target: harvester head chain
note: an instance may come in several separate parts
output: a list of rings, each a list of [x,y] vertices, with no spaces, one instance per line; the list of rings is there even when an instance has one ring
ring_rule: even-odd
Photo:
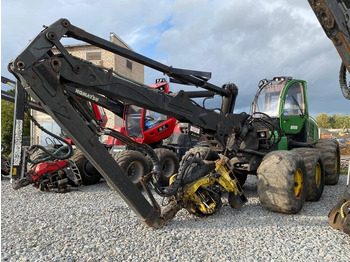
[[[347,72],[346,67],[342,61],[339,74],[339,81],[341,90],[343,95],[346,99],[350,100],[350,85],[349,87],[347,83],[346,76]]]
[[[330,226],[336,229],[338,229],[349,235],[350,235],[350,194],[348,190],[346,190],[344,194],[337,203],[334,207],[329,214],[329,222]]]
[[[185,160],[179,169],[179,171],[172,183],[166,188],[162,189],[162,193],[167,196],[171,196],[177,193],[179,188],[192,182],[202,177],[203,177],[215,169],[215,164],[212,162],[206,161],[206,164],[199,155],[190,154]]]

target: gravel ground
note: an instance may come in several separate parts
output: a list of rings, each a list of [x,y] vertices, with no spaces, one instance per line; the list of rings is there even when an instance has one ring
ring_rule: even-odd
[[[154,229],[142,225],[131,210],[116,193],[110,190],[105,183],[87,187],[82,187],[75,191],[64,194],[41,192],[30,186],[17,191],[13,190],[8,180],[1,181],[1,261],[350,261],[350,236],[329,227],[327,215],[345,188],[346,176],[342,175],[337,186],[327,186],[321,200],[316,203],[307,202],[300,213],[296,215],[288,215],[268,212],[260,205],[256,190],[256,177],[250,176],[244,188],[249,201],[240,211],[232,210],[226,202],[219,213],[207,218],[197,218],[183,210],[162,229]]]

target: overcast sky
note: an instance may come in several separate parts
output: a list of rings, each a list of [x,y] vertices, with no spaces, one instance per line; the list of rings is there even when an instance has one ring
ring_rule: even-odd
[[[114,32],[136,51],[151,58],[175,67],[213,72],[211,82],[219,86],[229,82],[235,83],[239,89],[235,112],[248,111],[260,79],[284,75],[308,81],[309,105],[311,115],[315,116],[320,113],[335,114],[333,113],[350,114],[350,103],[342,96],[338,81],[338,74],[341,60],[333,45],[324,32],[306,0],[176,0],[57,0],[53,1],[39,0],[1,0],[1,75],[14,79],[7,71],[7,64],[13,58],[42,30],[42,25],[49,25],[60,18],[67,18],[73,24],[102,38],[109,39],[110,32]],[[154,79],[163,75],[152,70],[145,70],[145,84],[152,84]],[[180,87],[172,86],[173,91]]]

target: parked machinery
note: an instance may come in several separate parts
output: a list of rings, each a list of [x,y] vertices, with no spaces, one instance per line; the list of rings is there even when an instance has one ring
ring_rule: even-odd
[[[180,131],[183,125],[174,118],[170,117],[142,108],[137,107],[133,105],[124,104],[119,101],[109,102],[105,101],[99,101],[99,105],[86,100],[82,100],[83,95],[93,97],[91,94],[77,91],[78,100],[100,126],[101,128],[105,128],[108,120],[106,113],[101,105],[108,107],[112,104],[114,113],[123,118],[123,126],[113,128],[117,131],[141,144],[147,144],[154,148],[157,155],[160,161],[162,183],[167,186],[171,175],[177,172],[179,165],[179,160],[187,150],[200,141],[200,137],[187,134]],[[143,154],[135,150],[121,141],[113,137],[109,137],[106,146],[113,156],[113,157],[128,175],[132,181],[140,187],[140,180],[141,176],[147,174],[152,168],[152,162]],[[99,173],[82,153],[79,149],[74,148],[74,152],[70,160],[77,165],[80,172],[81,180],[80,184],[87,185],[91,185],[99,182],[102,177]],[[55,160],[41,149],[26,151],[27,171],[38,169],[37,165],[38,163]],[[34,124],[37,125],[43,132],[47,132],[30,114],[29,109],[31,109],[45,113],[40,105],[26,98],[24,108]],[[168,93],[169,89],[168,83],[164,78],[156,79],[156,83],[149,86],[163,92]],[[53,152],[62,146],[61,139],[56,137],[55,139],[47,139],[48,144],[45,148]],[[15,95],[2,90],[2,99],[15,103]],[[63,132],[61,133],[64,140],[72,144],[72,140]],[[6,78],[2,77],[3,82],[11,82],[13,87],[15,82]],[[11,171],[3,164],[3,173]],[[47,176],[48,172],[40,172],[41,176]],[[6,158],[6,163],[10,163],[10,159]],[[55,188],[52,184],[49,188]],[[74,187],[79,184],[73,183]],[[35,181],[30,180],[32,184]],[[28,183],[22,183],[23,186]],[[4,155],[2,160],[5,161]]]
[[[162,227],[180,208],[184,208],[198,216],[214,214],[221,207],[221,192],[228,191],[228,201],[232,207],[239,209],[246,200],[238,179],[242,180],[248,174],[258,174],[258,192],[262,205],[270,210],[287,213],[295,213],[300,210],[305,200],[317,201],[321,196],[324,183],[335,184],[339,177],[339,145],[333,140],[317,140],[318,134],[315,122],[309,118],[307,105],[306,82],[288,77],[279,77],[261,82],[253,107],[253,114],[234,114],[233,111],[238,90],[234,84],[227,84],[219,87],[209,83],[210,73],[173,68],[162,64],[102,39],[72,25],[65,19],[61,19],[43,30],[18,57],[10,63],[9,68],[18,80],[18,88],[26,91],[56,121],[98,171],[135,211],[142,222],[154,227]],[[178,173],[172,177],[169,186],[164,186],[160,181],[161,173],[158,156],[150,146],[141,144],[119,132],[98,125],[87,109],[82,106],[83,101],[92,99],[97,105],[102,98],[111,103],[103,105],[108,109],[114,110],[113,102],[120,101],[176,118],[181,122],[188,123],[185,130],[204,137],[208,147],[199,147],[191,150],[184,156]],[[80,59],[69,54],[59,40],[64,36],[72,37],[108,50],[167,74],[178,82],[190,84],[206,89],[208,91],[180,92],[168,94],[124,77],[115,72]],[[152,171],[140,179],[150,200],[146,199],[130,180],[98,139],[102,135],[112,136],[138,151],[148,155],[153,165]],[[222,97],[222,104],[219,111],[208,109],[195,103],[191,98],[196,97],[211,97],[216,94]],[[15,131],[14,158],[12,176],[17,184],[21,172],[21,152]],[[163,211],[154,198],[150,186],[158,194],[167,198],[169,204]],[[60,53],[55,55],[50,51],[54,45]],[[271,115],[268,109],[274,106],[276,115]],[[15,122],[19,124],[14,130],[20,129],[20,121]],[[16,102],[16,113],[19,106]],[[17,97],[22,93],[17,91]]]
[[[30,100],[26,95],[21,103],[22,114],[26,112],[30,120],[43,132],[50,136],[46,138],[47,146],[35,145],[22,147],[23,152],[21,182],[17,184],[15,188],[18,189],[29,184],[31,184],[43,191],[50,191],[67,192],[72,186],[77,187],[81,185],[99,181],[101,177],[97,172],[97,178],[92,176],[88,173],[84,172],[83,162],[84,158],[77,150],[73,150],[71,139],[54,134],[47,130],[36,121],[31,114],[30,109],[40,112],[46,113],[40,105],[34,101]],[[106,124],[107,120],[102,108],[93,103],[87,102],[90,103],[90,108],[93,110],[96,121],[102,125]],[[8,158],[2,155],[2,171],[3,175],[10,172],[11,154]],[[1,91],[1,99],[15,103],[15,96],[12,92]],[[14,88],[15,82],[2,76],[2,82],[11,83]],[[73,159],[69,159],[73,154],[75,152]],[[83,170],[80,174],[79,170]],[[7,177],[11,177],[9,173]]]
[[[177,121],[174,117],[170,117],[157,112],[130,104],[126,104],[124,108],[123,119],[123,126],[114,127],[115,130],[124,135],[129,137],[139,143],[149,145],[155,152],[160,162],[161,174],[160,179],[165,187],[169,182],[169,178],[178,171],[179,163],[185,152],[202,140],[202,138],[196,134],[191,133],[185,131],[185,126]],[[114,158],[136,185],[141,186],[140,181],[141,176],[150,171],[153,165],[147,154],[146,156],[113,136],[109,136],[106,146],[111,148],[110,150]],[[150,87],[167,95],[170,91],[169,85],[165,78],[158,78]]]

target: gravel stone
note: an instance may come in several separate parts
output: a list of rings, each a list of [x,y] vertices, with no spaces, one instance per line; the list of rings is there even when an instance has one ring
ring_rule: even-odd
[[[289,215],[269,212],[261,206],[257,193],[256,177],[249,176],[244,188],[248,201],[239,211],[230,208],[227,199],[223,198],[223,206],[220,212],[210,217],[197,218],[182,209],[163,229],[153,229],[141,224],[135,215],[122,199],[103,182],[96,185],[80,187],[71,192],[63,194],[39,191],[35,188],[30,186],[15,191],[8,180],[1,181],[1,261],[169,261],[350,261],[350,237],[342,232],[335,230],[328,225],[328,213],[344,191],[347,177],[342,175],[338,185],[325,187],[324,193],[319,202],[306,202],[299,214]]]

